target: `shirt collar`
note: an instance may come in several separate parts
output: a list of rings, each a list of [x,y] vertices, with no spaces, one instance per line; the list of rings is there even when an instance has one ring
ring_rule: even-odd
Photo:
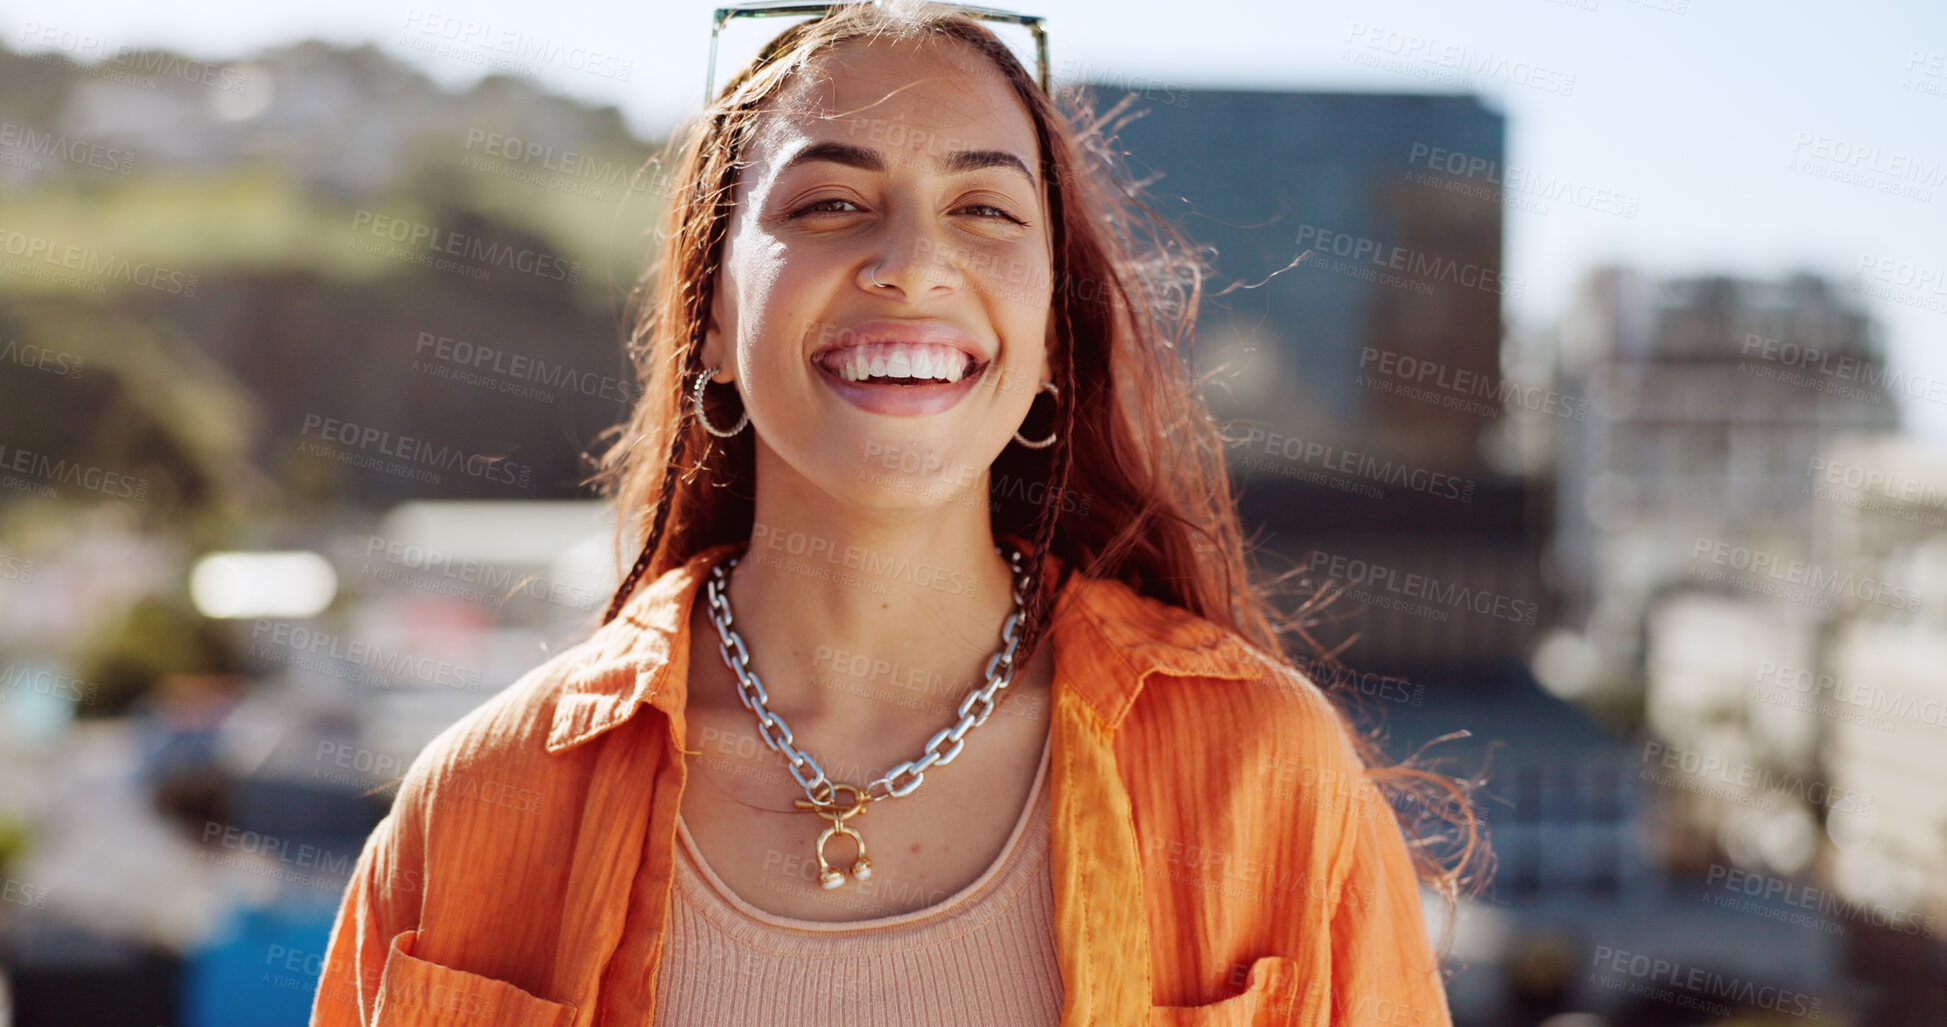
[[[1121,581],[1089,577],[1072,573],[1058,595],[1049,631],[1056,654],[1056,688],[1072,688],[1111,731],[1118,726],[1151,674],[1248,680],[1264,676],[1266,656],[1236,635],[1181,608],[1141,595]],[[730,542],[702,550],[680,566],[639,587],[613,621],[597,630],[576,652],[554,710],[546,745],[548,752],[559,752],[591,740],[653,705],[679,723],[686,698],[689,614],[715,564],[745,548],[745,542]],[[1050,555],[1043,570],[1052,576],[1058,562]]]

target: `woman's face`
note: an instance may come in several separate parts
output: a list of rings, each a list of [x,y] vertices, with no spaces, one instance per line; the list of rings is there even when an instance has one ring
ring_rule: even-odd
[[[759,122],[736,193],[702,357],[721,382],[734,376],[757,437],[758,476],[793,475],[843,501],[878,507],[913,509],[938,505],[951,489],[980,487],[993,460],[1022,425],[1042,380],[1050,379],[1052,249],[1039,149],[1031,120],[998,71],[964,46],[851,42],[794,77]]]

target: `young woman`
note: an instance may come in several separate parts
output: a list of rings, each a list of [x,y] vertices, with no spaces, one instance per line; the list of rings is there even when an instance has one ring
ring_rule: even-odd
[[[1143,246],[1144,211],[1115,182],[1099,134],[1076,129],[980,21],[941,6],[853,4],[787,31],[722,90],[686,139],[659,261],[644,278],[635,341],[643,396],[600,473],[643,547],[599,630],[451,726],[418,757],[359,859],[330,941],[313,1024],[1445,1024],[1449,1020],[1415,871],[1451,890],[1455,875],[1409,849],[1370,744],[1284,656],[1269,600],[1251,585],[1217,430],[1194,391],[1183,349],[1200,279],[1187,247]]]

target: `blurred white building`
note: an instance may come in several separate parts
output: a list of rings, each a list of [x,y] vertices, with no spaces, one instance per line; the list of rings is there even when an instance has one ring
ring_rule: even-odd
[[[1717,546],[1743,547],[1781,563],[1811,558],[1813,507],[1807,476],[1812,460],[1838,439],[1897,429],[1900,378],[1884,364],[1880,340],[1870,318],[1822,279],[1802,275],[1775,282],[1710,278],[1654,282],[1628,269],[1595,271],[1585,282],[1561,328],[1563,390],[1588,400],[1587,418],[1565,421],[1558,455],[1556,536],[1552,561],[1562,593],[1564,623],[1582,624],[1595,657],[1587,664],[1610,685],[1632,689],[1644,656],[1640,643],[1648,609],[1661,592],[1687,587],[1716,570]]]

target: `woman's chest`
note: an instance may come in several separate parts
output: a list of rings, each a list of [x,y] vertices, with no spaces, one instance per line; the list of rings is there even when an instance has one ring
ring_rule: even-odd
[[[788,771],[787,759],[758,740],[755,718],[745,709],[693,711],[688,721],[687,779],[680,805],[683,824],[708,868],[739,898],[767,913],[830,923],[897,915],[937,905],[977,881],[999,858],[1007,841],[1028,813],[1048,740],[1047,718],[1008,713],[1005,706],[967,736],[966,748],[951,764],[929,768],[921,785],[906,796],[865,803],[856,813],[835,819],[795,805],[807,795]],[[814,753],[830,780],[863,788],[902,762],[919,757],[924,737],[907,753],[877,747],[851,759],[839,752]],[[821,883],[834,872],[835,888]]]
[[[853,814],[833,819],[796,805],[808,799],[783,753],[764,744],[754,713],[736,701],[733,681],[706,661],[695,666],[685,718],[687,778],[680,804],[682,822],[705,863],[737,897],[767,913],[831,923],[896,915],[938,904],[975,882],[995,861],[1026,814],[1051,740],[1052,660],[1038,659],[1023,667],[986,720],[966,730],[958,756],[927,769],[919,786],[904,796],[866,802]],[[954,724],[954,700],[878,715],[870,726],[842,721],[793,723],[793,745],[811,754],[831,782],[865,789],[903,763],[921,760],[934,733]]]

